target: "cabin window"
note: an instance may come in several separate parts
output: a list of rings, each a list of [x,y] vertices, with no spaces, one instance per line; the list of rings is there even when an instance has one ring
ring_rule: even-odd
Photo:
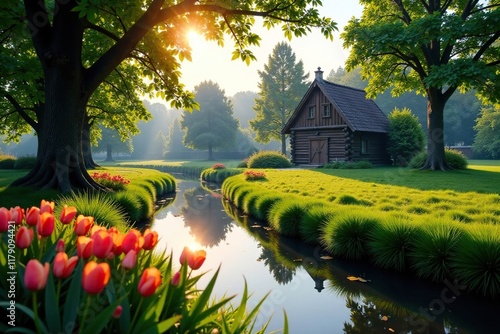
[[[368,141],[366,139],[362,139],[361,142],[361,154],[367,154],[368,152]]]
[[[309,109],[308,117],[310,118],[314,118],[315,116],[315,108],[314,106],[310,106]]]
[[[330,104],[324,104],[323,107],[323,117],[330,117],[331,113],[330,108]]]

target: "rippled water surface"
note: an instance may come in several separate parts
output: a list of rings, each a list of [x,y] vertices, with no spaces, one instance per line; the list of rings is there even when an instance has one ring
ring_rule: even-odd
[[[284,309],[288,317],[290,333],[318,334],[327,333],[427,333],[439,334],[450,333],[500,333],[497,318],[500,314],[500,301],[481,300],[465,294],[465,288],[457,282],[428,283],[409,276],[383,271],[366,264],[328,258],[319,248],[281,237],[266,228],[265,224],[248,218],[229,205],[220,195],[216,189],[194,180],[178,180],[178,191],[173,202],[157,212],[151,227],[160,233],[160,247],[167,249],[177,259],[185,245],[206,249],[208,258],[200,270],[208,271],[198,285],[201,289],[220,267],[214,296],[218,298],[236,294],[235,301],[238,302],[246,281],[251,297],[250,304],[254,305],[268,293],[257,320],[259,327],[271,318],[267,333],[283,329]],[[348,276],[358,277],[366,281],[348,280]]]

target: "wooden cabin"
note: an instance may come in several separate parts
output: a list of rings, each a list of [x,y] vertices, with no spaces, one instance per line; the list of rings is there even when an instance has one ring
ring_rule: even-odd
[[[323,79],[323,71],[318,67],[315,79],[310,86],[296,109],[282,130],[282,133],[289,134],[291,149],[291,161],[296,165],[309,165],[320,166],[335,160],[348,161],[356,161],[365,160],[377,165],[390,164],[390,160],[386,147],[388,127],[388,119],[373,100],[367,99],[365,91],[332,83]]]

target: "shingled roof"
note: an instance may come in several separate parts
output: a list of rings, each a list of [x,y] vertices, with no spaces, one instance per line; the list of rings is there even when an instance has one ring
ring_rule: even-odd
[[[363,90],[337,84],[324,80],[318,76],[311,85],[300,103],[283,129],[282,133],[289,133],[293,121],[300,111],[303,105],[315,87],[318,87],[334,106],[337,110],[344,118],[349,127],[353,131],[360,131],[384,133],[388,133],[388,120],[386,116],[376,104],[374,101],[366,98],[366,92]]]

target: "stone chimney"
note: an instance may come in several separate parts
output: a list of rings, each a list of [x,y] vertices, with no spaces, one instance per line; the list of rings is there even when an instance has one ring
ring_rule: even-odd
[[[315,71],[315,79],[318,81],[323,81],[323,71],[322,71],[320,66],[319,68],[318,66],[317,71]]]

